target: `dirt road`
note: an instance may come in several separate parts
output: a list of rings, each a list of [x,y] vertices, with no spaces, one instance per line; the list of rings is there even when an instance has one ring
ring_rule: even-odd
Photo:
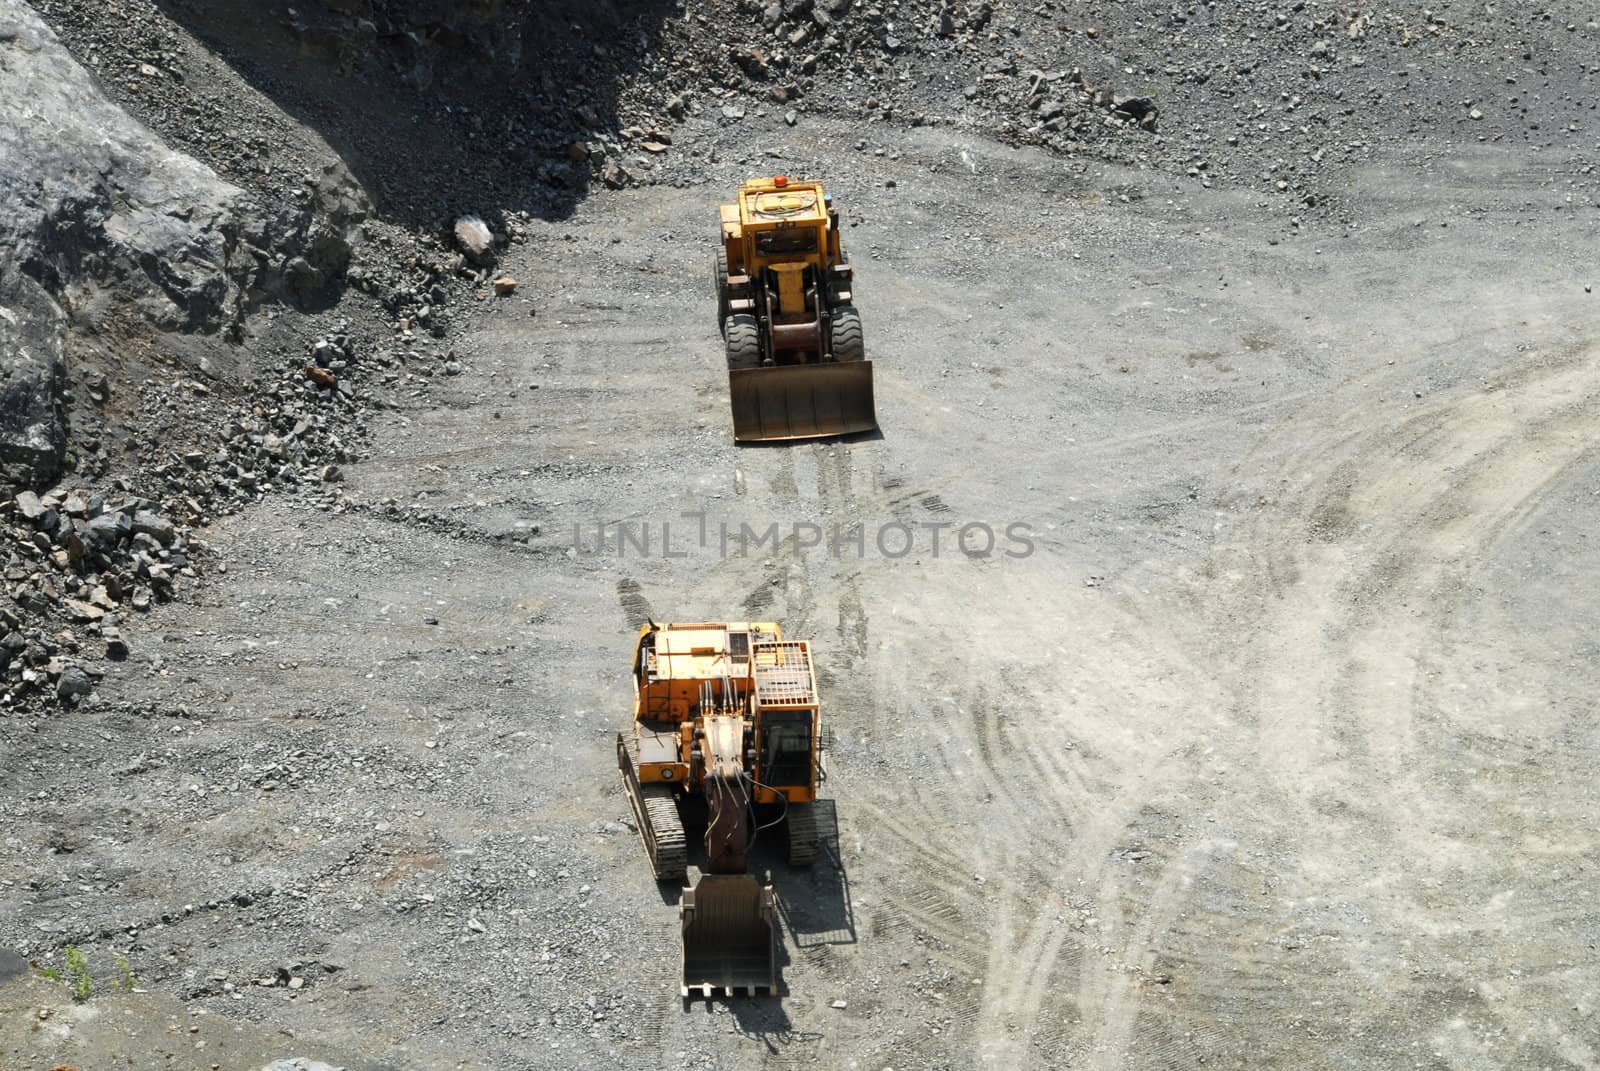
[[[696,188],[598,195],[518,253],[519,295],[489,302],[457,349],[463,372],[411,407],[402,391],[372,457],[348,472],[353,509],[330,514],[272,502],[214,533],[233,563],[207,604],[163,613],[133,647],[183,668],[129,665],[100,706],[48,727],[3,791],[12,851],[38,861],[34,881],[0,888],[0,945],[46,947],[63,917],[93,919],[102,963],[123,946],[154,1001],[176,992],[237,1063],[296,1053],[357,1067],[1352,1068],[1600,1067],[1596,798],[1596,420],[1600,397],[1592,218],[1563,199],[1567,160],[1482,155],[1360,173],[1346,193],[1357,212],[1350,229],[1273,245],[1246,199],[1135,172],[1072,172],[1062,162],[915,128],[862,155],[844,130],[805,143],[768,133]],[[816,645],[833,733],[840,862],[800,876],[768,857],[784,908],[784,999],[684,1007],[675,995],[675,905],[652,884],[613,769],[612,738],[627,716],[626,644],[639,620],[770,617]],[[706,278],[715,198],[746,170],[828,177],[849,218],[884,435],[846,444],[734,449]],[[6,1023],[0,1064],[109,1051],[118,1037],[110,1015],[43,1049]],[[180,1034],[167,1067],[208,1066],[217,1057]],[[962,553],[964,526],[996,532],[989,556]],[[741,554],[738,531],[782,537]]]

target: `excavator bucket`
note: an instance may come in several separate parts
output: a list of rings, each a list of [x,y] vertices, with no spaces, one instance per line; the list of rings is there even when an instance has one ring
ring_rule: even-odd
[[[786,365],[730,370],[730,390],[736,442],[772,442],[843,436],[877,429],[871,361]]]
[[[776,993],[775,906],[772,890],[750,875],[705,875],[691,888],[686,888],[680,908],[683,944],[683,976],[681,990],[682,996],[751,995]]]

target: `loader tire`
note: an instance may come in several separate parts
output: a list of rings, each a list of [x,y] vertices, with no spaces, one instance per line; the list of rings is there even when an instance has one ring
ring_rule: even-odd
[[[725,328],[728,301],[727,292],[728,267],[726,249],[719,248],[714,256],[713,275],[713,288],[718,301],[718,322],[719,328]]]
[[[865,357],[863,333],[859,313],[853,306],[838,306],[832,310],[831,343],[834,360],[841,363],[863,361]]]
[[[723,324],[723,331],[728,367],[732,369],[748,369],[761,367],[759,328],[755,316],[743,312],[725,317]]]

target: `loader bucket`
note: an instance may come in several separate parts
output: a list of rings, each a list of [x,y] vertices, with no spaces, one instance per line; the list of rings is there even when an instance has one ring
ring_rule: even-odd
[[[774,929],[775,907],[772,890],[749,875],[704,875],[693,888],[686,888],[680,908],[683,944],[682,996],[751,995],[776,992],[775,934]]]
[[[877,429],[871,361],[786,365],[730,370],[730,390],[736,442],[784,441],[841,436]]]

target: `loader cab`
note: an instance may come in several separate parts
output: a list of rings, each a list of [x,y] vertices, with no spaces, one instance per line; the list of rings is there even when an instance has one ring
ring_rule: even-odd
[[[782,175],[748,181],[740,188],[736,203],[725,207],[723,218],[723,236],[730,274],[759,278],[775,266],[801,264],[820,276],[841,257],[831,200],[818,182],[793,181]]]
[[[819,247],[819,236],[813,228],[766,231],[756,234],[756,256],[760,261],[785,257],[808,257],[815,254]]]

